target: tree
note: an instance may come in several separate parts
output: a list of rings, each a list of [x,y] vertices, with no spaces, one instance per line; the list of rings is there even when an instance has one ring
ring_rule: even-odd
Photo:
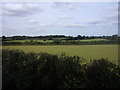
[[[59,44],[63,42],[59,39],[55,39],[54,41],[53,39],[53,44]]]
[[[2,39],[2,41],[6,41],[6,38],[3,34]]]
[[[80,39],[82,39],[82,37],[83,36],[79,35],[77,37],[78,41]]]

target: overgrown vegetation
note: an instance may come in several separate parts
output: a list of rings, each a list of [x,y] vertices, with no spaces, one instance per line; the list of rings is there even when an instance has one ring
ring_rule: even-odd
[[[38,53],[40,54],[32,53],[24,53],[23,51],[15,50],[3,50],[2,55],[2,61],[3,81],[2,86],[3,84],[3,89],[9,89],[7,88],[20,90],[27,89],[33,89],[38,88],[36,89],[43,88],[119,88],[120,82],[120,69],[119,65],[116,65],[112,63],[105,59],[101,59],[92,61],[90,63],[86,63],[85,60],[77,56],[68,56],[64,54],[62,54],[58,56],[45,53]]]

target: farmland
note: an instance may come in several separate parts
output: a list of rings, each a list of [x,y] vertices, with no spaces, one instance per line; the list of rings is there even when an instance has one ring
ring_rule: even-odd
[[[46,52],[52,54],[58,54],[58,55],[62,53],[66,53],[67,55],[74,56],[74,55],[82,57],[89,61],[91,59],[107,58],[112,62],[115,63],[117,63],[118,57],[118,46],[116,45],[45,45],[47,46],[43,45],[39,46],[40,45],[29,45],[25,46],[3,46],[3,49],[10,49],[23,50],[25,52],[36,52],[34,53]]]
[[[85,42],[98,41],[110,41],[106,39],[87,39],[85,40],[76,40],[79,41]]]
[[[19,0],[20,2],[10,0],[2,1],[0,7],[2,12],[0,20],[1,25],[0,48],[1,54],[0,71],[0,90],[25,90],[30,89],[35,90],[39,90],[43,88],[69,88],[81,89],[84,88],[120,88],[120,59],[119,55],[120,51],[120,36],[118,18],[119,20],[119,15],[117,16],[118,11],[119,7],[118,6],[119,2],[95,2],[95,3],[89,2],[76,2],[79,0],[74,0],[74,3],[69,0],[57,0],[52,2],[49,0],[42,2],[34,0]]]
[[[86,42],[97,41],[110,41],[106,39],[87,39],[89,40],[85,39],[87,40],[73,40],[76,41]],[[27,42],[31,42],[31,40],[12,40],[10,41],[5,41],[8,42],[24,42],[22,43]],[[42,42],[46,43],[49,42],[53,42],[53,40],[32,40],[34,42]],[[58,38],[54,40],[62,40],[62,42],[64,42],[66,41],[62,39],[64,38],[60,39],[62,38]]]
[[[19,36],[7,37],[3,36],[2,39],[2,51],[2,56],[3,62],[2,60],[3,72],[3,81],[4,79],[3,87],[10,87],[13,85],[14,88],[20,88],[22,87],[27,88],[31,88],[35,87],[39,88],[43,87],[56,88],[54,87],[61,88],[66,88],[73,87],[77,88],[98,87],[119,87],[120,83],[120,70],[118,58],[118,37],[117,35],[109,36],[98,36],[100,37],[94,36],[82,36],[78,35],[77,37],[67,36],[58,36],[54,35],[56,36],[36,36],[32,37],[26,36]],[[7,78],[12,78],[12,83],[10,79]],[[17,77],[17,81],[15,78],[12,77]],[[5,72],[10,72],[9,74]],[[17,83],[16,85],[13,83]],[[23,89],[18,89],[21,90]]]
[[[120,69],[118,59],[118,36],[114,35],[112,36],[95,37],[81,36],[74,37],[64,36],[40,36],[35,37],[19,36],[7,37],[3,36],[2,39],[2,56],[3,62],[2,60],[3,72],[3,83],[4,87],[10,87],[13,85],[14,88],[20,88],[22,87],[27,88],[31,88],[35,87],[40,88],[44,87],[53,88],[71,88],[69,87],[75,88],[73,87],[77,88],[102,87],[119,87],[120,83]],[[8,78],[12,78],[13,83],[12,81]],[[9,74],[5,72],[10,72]],[[17,77],[18,78],[13,78],[13,77]],[[21,90],[23,89],[18,89]]]

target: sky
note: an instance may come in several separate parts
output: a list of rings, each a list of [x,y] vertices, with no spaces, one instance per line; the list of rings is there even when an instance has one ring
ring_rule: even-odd
[[[98,36],[109,35],[113,35],[118,33],[118,3],[116,2],[3,2],[1,7],[0,5],[1,10],[2,8],[2,14],[1,12],[2,18],[3,19],[0,19],[2,22],[2,31],[2,35],[9,36],[14,36],[19,35],[24,36],[22,35],[31,36],[50,35],[60,35],[75,36],[79,35],[92,36]]]

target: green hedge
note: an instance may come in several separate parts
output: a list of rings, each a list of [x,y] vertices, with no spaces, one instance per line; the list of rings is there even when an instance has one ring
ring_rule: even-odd
[[[118,44],[118,41],[110,40],[112,41],[88,41],[90,42],[86,41],[86,42],[71,40],[67,40],[64,42],[61,40],[56,40],[58,39],[54,40],[52,41],[54,42],[44,42],[46,43],[42,42],[33,41],[29,42],[11,42],[13,41],[9,42],[4,41],[3,40],[2,45],[94,45],[107,44]]]
[[[14,89],[18,90],[29,89],[51,88],[119,88],[120,82],[120,67],[117,65],[113,64],[108,61],[104,59],[94,60],[89,63],[86,63],[85,60],[77,56],[73,56],[73,57],[62,54],[58,56],[45,53],[38,53],[40,54],[32,53],[24,53],[23,51],[15,50],[3,50],[2,53],[2,74],[3,80],[2,84],[3,86],[3,90],[6,89]]]

